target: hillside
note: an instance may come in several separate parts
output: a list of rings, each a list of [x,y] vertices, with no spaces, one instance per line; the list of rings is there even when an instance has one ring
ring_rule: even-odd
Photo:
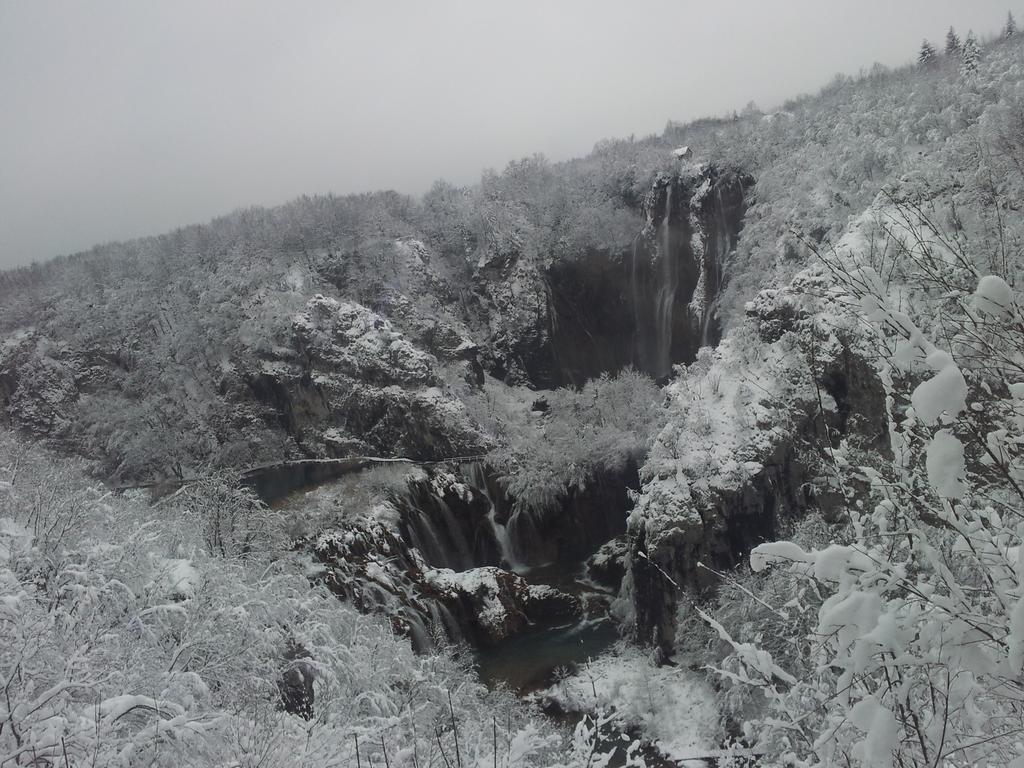
[[[773,109],[668,126],[660,136],[600,142],[589,156],[562,163],[526,157],[464,189],[440,181],[420,200],[391,192],[304,198],[274,209],[252,208],[161,236],[105,246],[0,275],[0,662],[8,698],[0,715],[0,764],[70,764],[325,765],[368,758],[397,765],[443,764],[498,765],[501,738],[507,765],[593,765],[620,740],[629,765],[757,755],[758,765],[1019,765],[1024,577],[1021,568],[1024,318],[1017,294],[1024,258],[1024,37],[989,40],[973,67],[950,55],[890,72],[880,66]],[[503,678],[516,693],[488,691],[473,674],[541,635],[543,644],[521,654],[556,658],[536,675]],[[568,740],[542,711],[579,721]],[[610,653],[603,630],[626,638]]]

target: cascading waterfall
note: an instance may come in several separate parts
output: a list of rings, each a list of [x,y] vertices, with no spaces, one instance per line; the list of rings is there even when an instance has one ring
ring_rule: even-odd
[[[431,505],[434,514],[411,503],[408,515],[408,529],[411,542],[423,555],[428,563],[436,567],[445,567],[457,570],[465,570],[475,565],[470,545],[465,533],[449,507],[441,497],[436,497]]]
[[[489,508],[487,516],[502,560],[513,571],[520,572],[524,570],[525,566],[516,556],[509,530],[513,521],[511,517],[506,525],[497,520],[497,506],[490,493],[483,464],[478,461],[463,465],[463,474],[475,489],[479,491],[488,501]]]
[[[408,527],[411,543],[430,563],[440,563],[447,562],[446,549],[440,540],[434,527],[431,523],[429,516],[416,506],[410,510],[411,519]]]
[[[465,639],[461,628],[455,617],[451,612],[444,604],[434,600],[432,600],[427,603],[432,626],[443,631],[451,642],[456,643],[460,642]]]
[[[673,186],[670,182],[666,188],[665,210],[660,229],[660,239],[661,283],[658,290],[655,307],[656,364],[659,375],[667,375],[671,370],[672,361],[671,352],[674,303],[679,280],[679,273],[677,261],[672,251],[671,229],[672,197]]]
[[[539,541],[541,535],[532,509],[514,511],[509,518],[507,525],[507,531],[511,549],[516,549],[514,542],[526,543],[521,548],[529,553],[531,549],[530,543],[535,543]],[[531,567],[519,560],[518,570],[523,573]]]
[[[473,567],[474,562],[470,547],[462,528],[456,520],[449,506],[442,499],[438,499],[438,505],[442,512],[449,536],[455,546],[457,561],[459,569],[467,569]]]
[[[488,515],[488,519],[492,527],[502,560],[512,571],[521,572],[524,568],[523,564],[519,562],[514,553],[507,527],[496,520],[496,509],[492,503]]]
[[[411,610],[407,610],[404,616],[407,625],[414,650],[418,652],[425,652],[433,649],[434,643],[430,633],[428,632],[427,623],[424,618],[419,612]]]

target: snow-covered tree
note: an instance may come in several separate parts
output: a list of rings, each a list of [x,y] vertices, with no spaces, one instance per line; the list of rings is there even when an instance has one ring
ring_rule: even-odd
[[[961,74],[967,76],[972,74],[977,71],[980,59],[980,48],[974,35],[973,31],[969,31],[967,36],[964,41],[961,56]]]
[[[1015,35],[1017,30],[1015,20],[1012,12],[1008,12],[1007,19],[1003,31],[1003,38],[1009,38]]]
[[[957,55],[961,52],[962,46],[961,41],[954,28],[951,26],[946,34],[945,45],[945,52],[947,56]]]
[[[924,39],[920,47],[918,57],[918,63],[921,65],[927,65],[933,62],[935,58],[936,52],[931,43],[926,39]]]
[[[791,600],[773,609],[811,618],[817,624],[804,638],[807,663],[787,669],[761,644],[734,642],[721,674],[760,690],[769,711],[751,724],[772,765],[855,766],[1024,765],[1020,736],[1024,705],[1019,685],[1024,664],[1024,584],[1020,512],[1024,497],[1024,385],[1020,383],[1024,348],[1019,297],[1001,277],[979,272],[973,256],[933,224],[922,207],[890,200],[878,219],[890,259],[883,279],[869,254],[842,247],[820,257],[836,285],[817,306],[830,327],[859,328],[884,385],[892,456],[862,464],[843,441],[831,454],[849,522],[835,541],[821,547],[782,541],[755,547],[749,562],[756,573],[771,567],[786,569],[794,581]],[[907,285],[893,286],[892,274],[909,275]],[[708,620],[721,635],[721,624]],[[941,294],[941,305],[929,298]]]

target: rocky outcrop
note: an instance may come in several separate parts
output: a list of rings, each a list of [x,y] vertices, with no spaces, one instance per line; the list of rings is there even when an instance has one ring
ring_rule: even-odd
[[[449,467],[432,467],[411,479],[407,493],[320,533],[306,542],[320,567],[315,578],[362,611],[386,614],[397,631],[410,636],[418,649],[429,649],[438,638],[481,646],[496,644],[538,622],[572,621],[582,615],[580,600],[551,586],[529,584],[522,576],[499,567],[501,553],[494,536],[492,509],[486,495]]]
[[[138,291],[95,306],[93,325],[76,322],[70,328],[41,316],[36,324],[7,332],[0,340],[0,422],[102,459],[103,469],[115,483],[153,482],[195,474],[210,466],[236,469],[277,460],[374,455],[433,459],[478,453],[486,442],[447,383],[461,378],[474,386],[482,383],[481,348],[461,317],[460,298],[468,278],[457,279],[448,263],[431,263],[431,251],[418,240],[400,238],[379,244],[388,260],[357,258],[355,254],[312,253],[278,277],[271,268],[266,284],[250,285],[251,294],[204,299],[200,307],[190,292],[165,302],[160,287],[144,281]]]
[[[21,330],[0,342],[0,424],[11,424],[23,429],[34,438],[56,438],[66,435],[70,427],[74,407],[88,377],[88,368],[83,356],[65,345],[51,343],[46,337],[34,330]]]
[[[253,396],[270,407],[280,425],[309,456],[342,456],[358,454],[438,459],[481,452],[486,441],[469,419],[460,401],[443,387],[436,374],[437,360],[394,329],[388,320],[360,305],[317,294],[293,320],[293,345],[244,374]]]
[[[782,524],[816,509],[827,519],[841,518],[845,497],[832,484],[828,470],[832,450],[843,440],[850,448],[884,452],[887,444],[883,388],[865,352],[858,348],[856,333],[831,316],[825,321],[781,290],[751,303],[749,325],[734,331],[721,347],[669,388],[673,403],[672,415],[641,472],[643,485],[636,510],[630,518],[624,587],[639,639],[656,645],[666,655],[673,653],[677,604],[683,590],[703,590],[715,587],[719,578],[702,565],[718,570],[733,568],[757,544],[775,538]]]
[[[586,567],[588,576],[598,583],[618,590],[625,573],[625,561],[628,550],[628,544],[625,536],[619,536],[605,543],[587,560]]]
[[[550,302],[551,341],[556,370],[562,382],[578,385],[605,371],[614,371],[630,365],[659,379],[670,374],[672,364],[693,362],[698,348],[718,343],[722,332],[715,310],[728,256],[738,241],[752,177],[737,170],[721,170],[704,164],[689,167],[675,176],[659,177],[643,202],[646,224],[628,253],[553,265],[547,274]]]
[[[283,663],[278,684],[281,706],[287,712],[308,720],[312,719],[314,713],[315,697],[314,683],[316,674],[316,668],[309,651],[293,638],[289,638],[283,653]]]
[[[702,591],[716,587],[719,578],[701,565],[721,571],[734,568],[756,544],[773,539],[783,518],[794,519],[806,513],[813,500],[808,484],[812,477],[804,453],[788,437],[777,444],[773,452],[762,458],[761,469],[735,487],[719,487],[700,497],[674,521],[637,521],[632,525],[626,564],[638,638],[659,648],[667,656],[673,652],[677,604],[683,590]],[[814,419],[809,416],[804,426],[813,430]]]
[[[718,343],[721,331],[715,308],[729,254],[737,243],[753,178],[741,171],[691,164],[672,176],[660,176],[642,202],[640,214],[643,224],[630,249],[620,252],[594,251],[581,258],[533,266],[517,258],[489,262],[479,272],[480,290],[491,315],[501,320],[490,341],[492,371],[502,379],[511,372],[540,388],[581,384],[601,374],[632,366],[659,379],[670,374],[672,364],[692,362],[699,346]]]
[[[483,567],[460,572],[444,569],[427,571],[425,575],[427,582],[436,589],[437,594],[459,614],[467,618],[467,636],[479,646],[494,645],[520,632],[536,621],[576,620],[581,616],[581,607],[578,599],[549,586],[528,584],[522,577],[512,572],[495,567]]]

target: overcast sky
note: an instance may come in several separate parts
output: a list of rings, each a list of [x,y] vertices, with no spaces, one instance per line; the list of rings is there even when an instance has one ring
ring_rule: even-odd
[[[1011,3],[1001,0],[548,0],[272,1],[266,0],[87,0],[0,0],[0,268],[87,248],[96,243],[165,231],[252,204],[278,204],[303,193],[344,193],[385,188],[420,194],[437,178],[472,184],[482,170],[537,151],[557,160],[586,153],[599,138],[660,132],[668,119],[683,120],[741,109],[750,99],[767,108],[801,92],[815,91],[837,72],[852,73],[877,61],[894,66],[910,60],[925,35],[938,44],[950,24],[988,34],[999,28]]]

